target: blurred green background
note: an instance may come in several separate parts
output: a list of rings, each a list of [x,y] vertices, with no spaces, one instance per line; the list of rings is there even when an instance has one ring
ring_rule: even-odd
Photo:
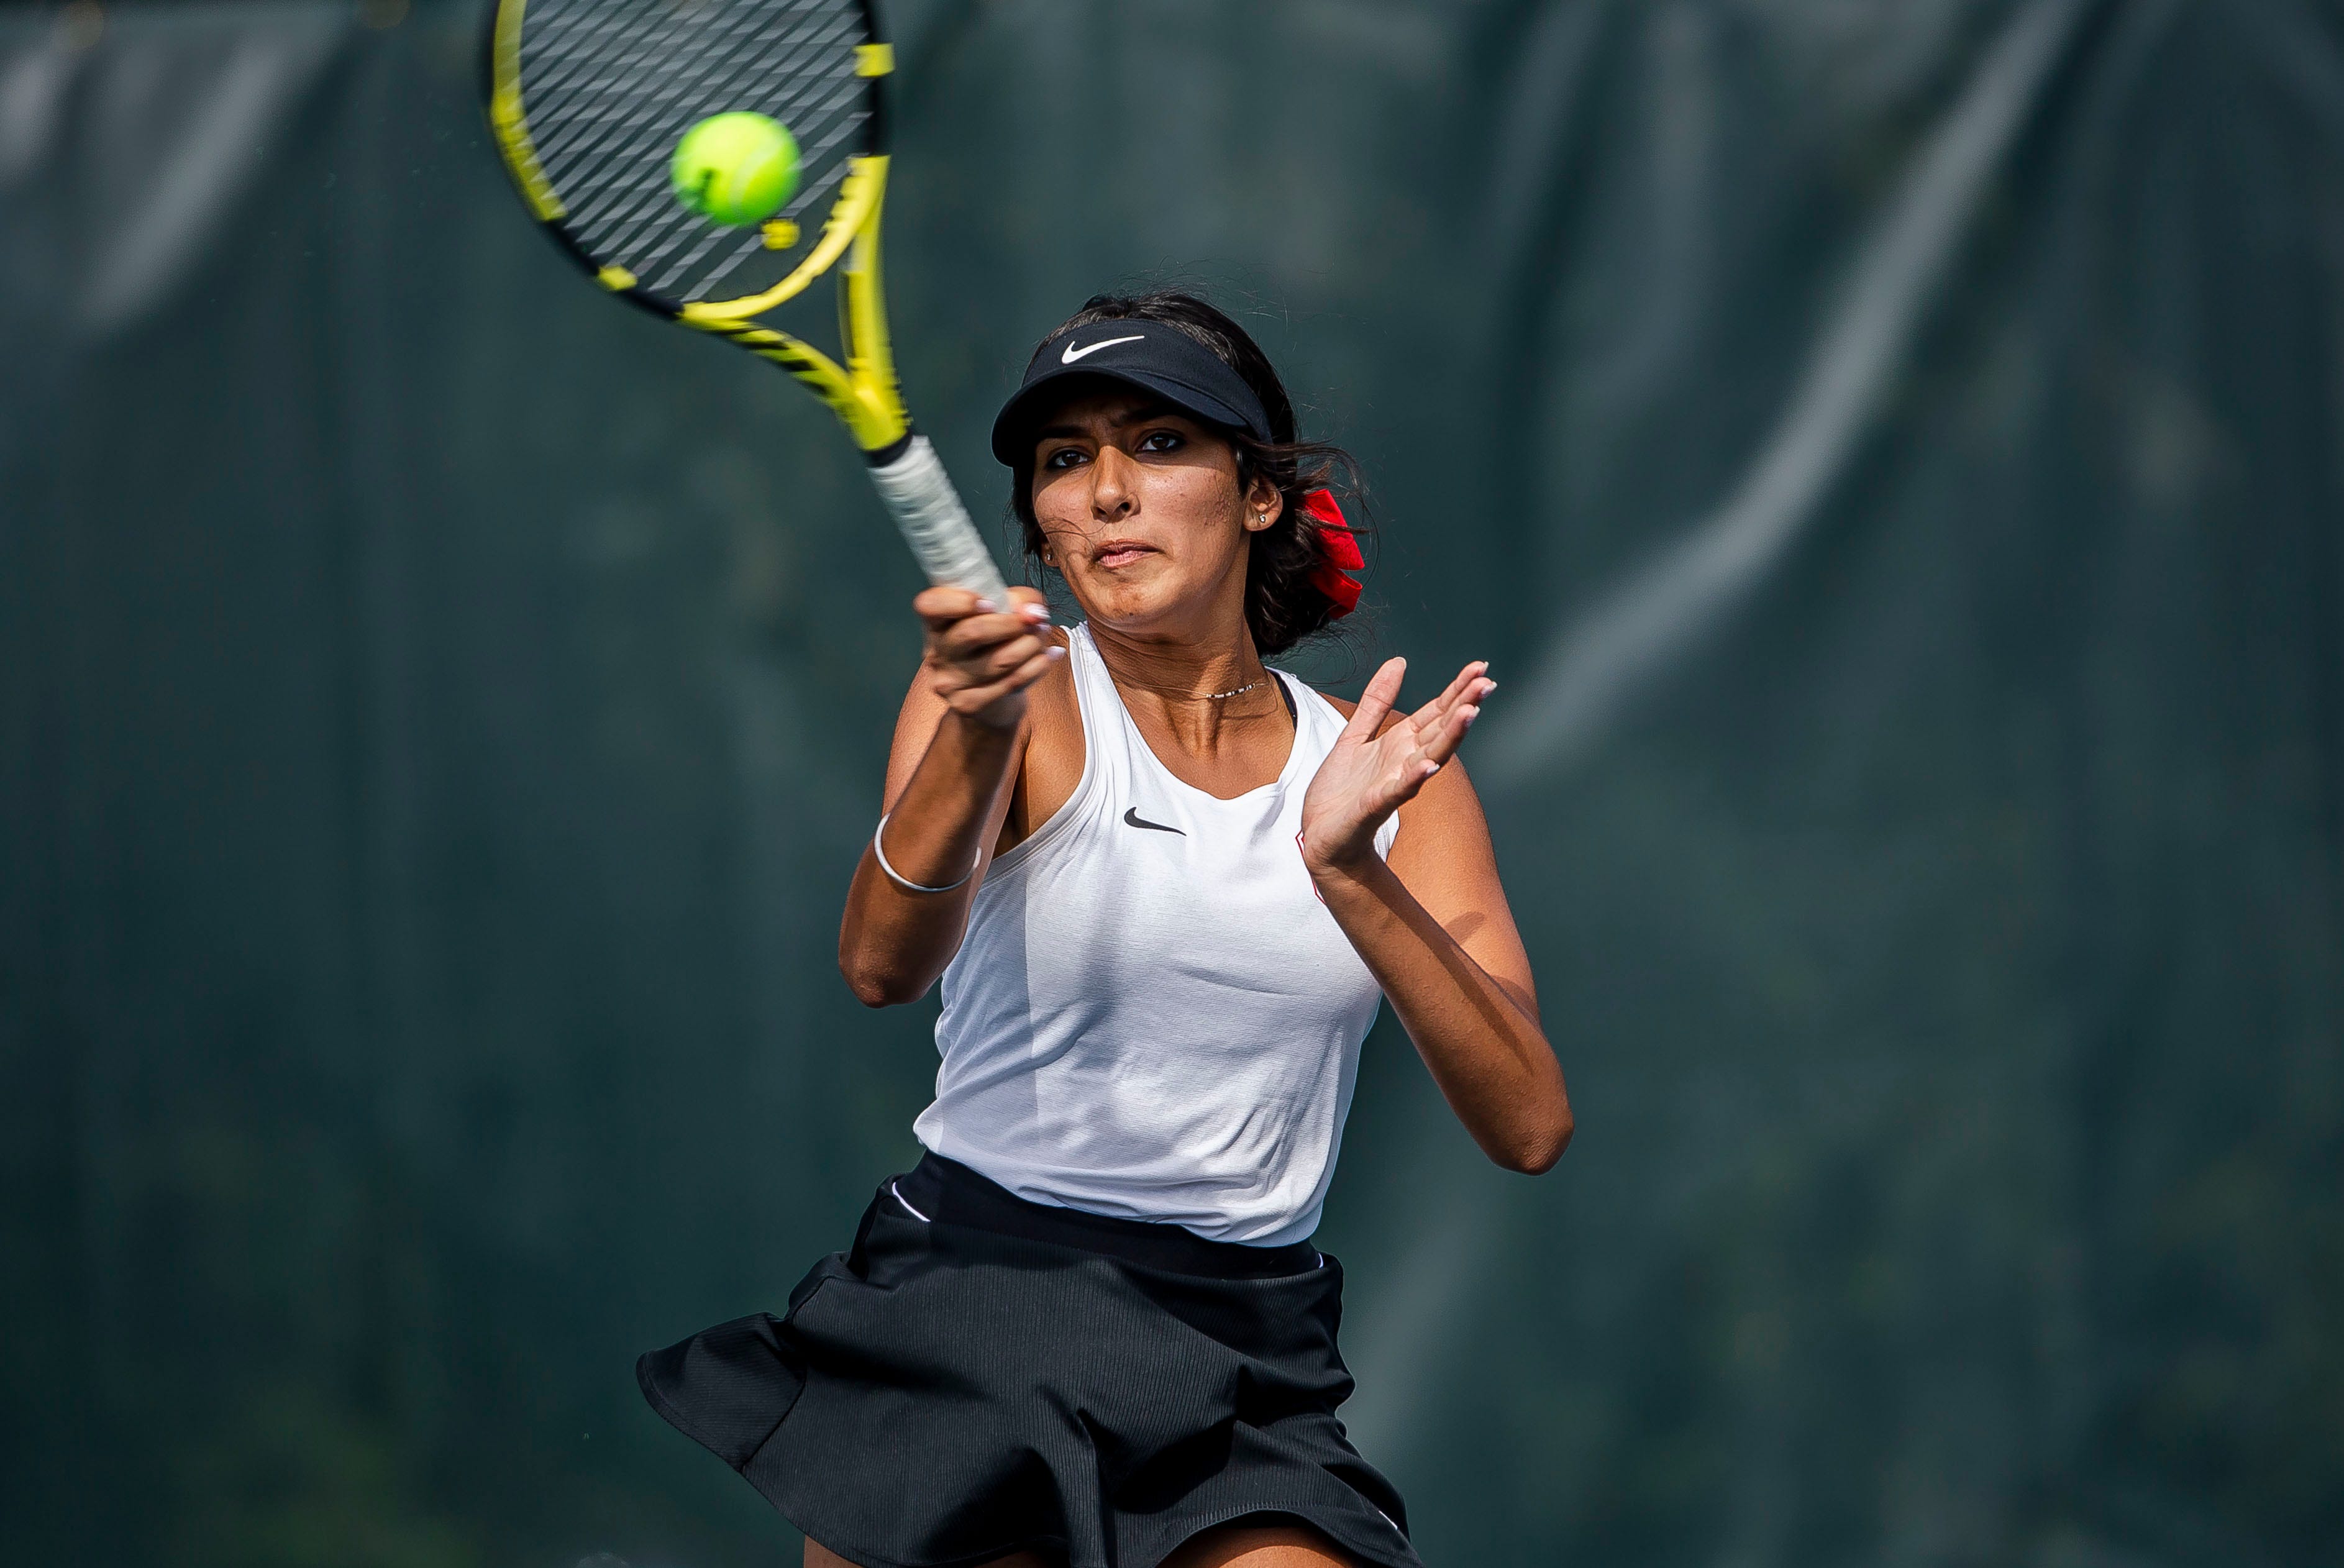
[[[2313,0],[927,0],[885,7],[902,57],[889,271],[909,398],[983,518],[1006,511],[983,431],[1036,338],[1097,287],[1164,278],[1210,284],[1285,367],[1310,430],[1362,455],[1383,526],[1362,629],[1304,663],[1337,688],[1389,651],[1430,672],[1488,655],[1504,684],[1470,748],[1581,1126],[1563,1165],[1533,1182],[1482,1164],[1388,1019],[1374,1035],[1323,1241],[1349,1265],[1354,1436],[1406,1491],[1428,1562],[1525,1565],[2337,1564],[2344,1547],[2344,12]],[[0,1534],[25,1563],[226,1568],[734,1568],[794,1558],[793,1539],[750,1490],[641,1406],[632,1355],[778,1299],[895,1168],[933,1075],[932,1006],[865,1013],[832,968],[838,897],[874,817],[888,724],[914,656],[914,570],[830,419],[769,368],[601,299],[525,221],[481,133],[469,5],[0,5]]]

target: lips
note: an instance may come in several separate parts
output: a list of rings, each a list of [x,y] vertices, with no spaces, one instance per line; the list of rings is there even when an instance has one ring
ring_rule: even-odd
[[[1138,541],[1124,539],[1110,539],[1100,541],[1094,549],[1092,556],[1094,564],[1108,570],[1115,570],[1133,563],[1145,556],[1157,553],[1154,547]]]

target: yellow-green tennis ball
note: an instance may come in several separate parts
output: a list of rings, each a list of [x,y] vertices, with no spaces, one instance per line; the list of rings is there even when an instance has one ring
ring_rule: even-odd
[[[795,192],[800,176],[799,149],[791,131],[778,121],[755,112],[739,111],[714,115],[697,123],[680,139],[671,163],[672,187],[682,205],[721,225],[739,228],[758,223],[778,212]]]

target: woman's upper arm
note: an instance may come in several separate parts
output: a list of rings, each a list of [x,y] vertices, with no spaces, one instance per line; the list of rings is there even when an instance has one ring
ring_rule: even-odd
[[[924,758],[949,706],[935,689],[931,668],[924,658],[916,669],[897,716],[886,773],[883,810],[892,811]],[[1068,728],[1066,719],[1071,716],[1077,776],[1081,766],[1079,711],[1074,706],[1071,673],[1063,661],[1027,689],[1028,716],[1019,729],[1011,770],[1020,784],[1037,733],[1043,736],[1046,755],[1056,744],[1056,732]],[[1063,631],[1046,627],[1042,635],[1054,645],[1065,649],[1071,641]]]
[[[951,709],[935,691],[924,660],[916,671],[901,706],[892,741],[883,795],[883,813],[893,813],[925,756],[940,725]],[[1013,807],[1022,797],[1026,784],[1025,773],[1038,729],[1048,731],[1054,715],[1047,706],[1058,694],[1055,688],[1068,678],[1062,667],[1045,675],[1029,692],[1029,714],[1018,729],[1008,767],[1012,787],[1001,791],[987,814],[982,840],[985,849],[983,865],[1005,846],[1001,841]],[[1079,735],[1079,718],[1074,727]]]
[[[1460,759],[1451,757],[1399,812],[1399,828],[1387,862],[1407,890],[1476,963],[1535,1017],[1538,1007],[1531,966],[1502,887],[1483,811]]]
[[[883,812],[892,812],[926,752],[948,705],[934,689],[927,663],[924,660],[916,669],[909,689],[901,705],[892,742],[883,796]]]

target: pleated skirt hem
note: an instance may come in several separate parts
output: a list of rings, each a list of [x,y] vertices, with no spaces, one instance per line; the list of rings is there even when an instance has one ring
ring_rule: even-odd
[[[1209,1242],[1166,1228],[1068,1216],[1016,1199],[964,1168],[929,1157],[916,1171],[881,1185],[850,1251],[823,1259],[793,1291],[784,1316],[760,1313],[712,1328],[638,1361],[638,1381],[655,1411],[733,1467],[802,1533],[863,1568],[970,1568],[1025,1550],[1075,1568],[1153,1568],[1197,1533],[1240,1522],[1297,1521],[1317,1529],[1364,1564],[1418,1568],[1399,1493],[1353,1450],[1335,1411],[1352,1387],[1337,1349],[1341,1267],[1304,1246],[1270,1251]]]

